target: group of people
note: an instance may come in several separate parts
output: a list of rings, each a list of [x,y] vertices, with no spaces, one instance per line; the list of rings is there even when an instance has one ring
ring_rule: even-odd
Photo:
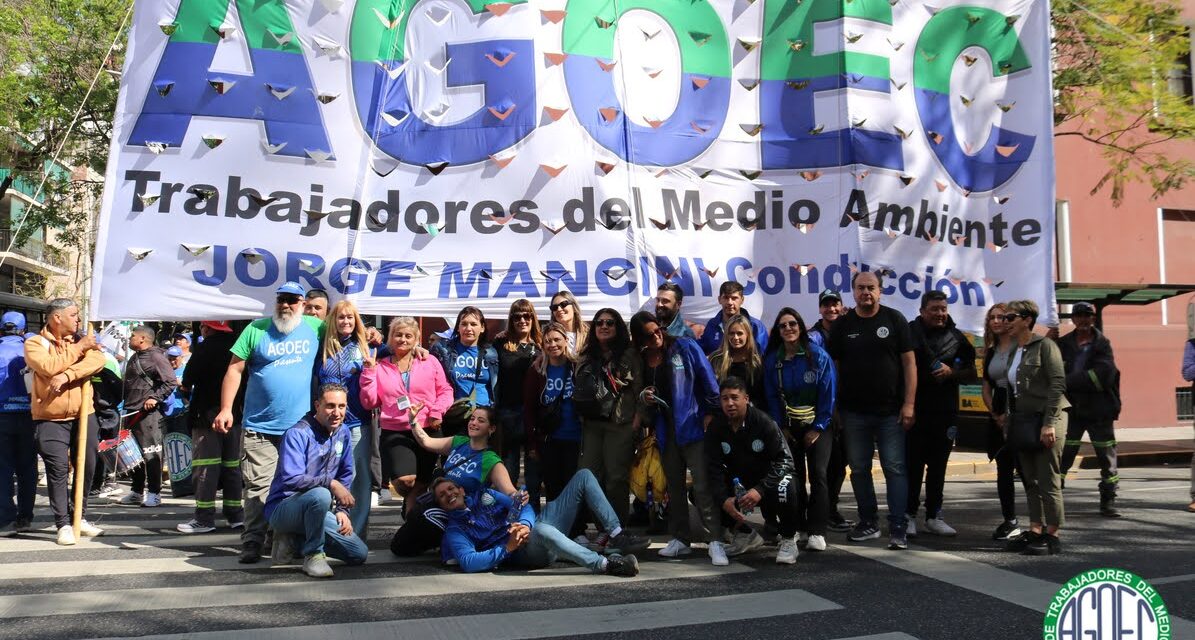
[[[794,564],[801,549],[823,551],[831,530],[859,543],[882,536],[871,465],[877,448],[886,483],[888,548],[905,549],[924,505],[924,533],[955,536],[942,511],[945,473],[955,438],[960,384],[976,380],[976,349],[950,318],[946,294],[929,291],[912,321],[882,303],[883,275],[864,270],[850,281],[854,307],[847,310],[837,289],[819,294],[819,319],[811,325],[792,307],[779,310],[770,328],[745,310],[743,285],[728,281],[719,288],[720,309],[697,336],[682,314],[684,290],[669,281],[658,288],[654,309],[625,318],[614,308],[599,309],[588,322],[572,293],[553,295],[546,324],[528,299],[513,302],[503,331],[494,336],[480,308],[463,307],[447,335],[425,348],[417,319],[395,317],[382,333],[366,325],[354,304],[289,281],[276,289],[273,312],[236,333],[226,321],[202,321],[195,344],[184,334],[165,350],[147,325],[133,328],[128,353],[119,364],[80,328],[78,309],[71,300],[51,300],[42,332],[25,339],[24,320],[4,315],[0,359],[8,373],[0,387],[3,478],[18,477],[18,500],[0,492],[0,525],[11,532],[31,529],[34,450],[43,458],[60,545],[102,532],[84,518],[77,532],[71,525],[68,477],[80,413],[90,421],[84,466],[75,481],[92,486],[100,392],[104,369],[116,369],[121,378],[118,405],[145,457],[120,502],[151,507],[161,504],[161,420],[186,419],[192,434],[195,513],[178,531],[189,535],[214,531],[218,504],[228,527],[241,530],[240,562],[299,563],[311,577],[332,576],[328,556],[353,565],[367,560],[366,531],[376,488],[390,489],[403,499],[404,522],[390,542],[393,553],[413,556],[437,548],[445,562],[481,572],[500,565],[543,566],[560,558],[611,576],[634,576],[648,540],[623,528],[639,513],[665,513],[669,540],[658,553],[667,559],[691,554],[693,542],[705,542],[714,565],[775,540],[777,563]],[[1101,513],[1114,517],[1117,475],[1112,423],[1119,410],[1118,375],[1108,340],[1093,326],[1091,305],[1074,305],[1075,330],[1055,342],[1032,331],[1039,311],[1030,300],[993,305],[984,332],[983,397],[993,412],[989,454],[996,460],[1003,519],[993,535],[1013,550],[1036,555],[1059,553],[1063,520],[1062,481],[1086,430],[1101,462]],[[637,488],[632,508],[631,470],[646,459],[659,460],[665,477]],[[849,467],[858,521],[843,517],[837,501]],[[1015,515],[1014,470],[1028,498],[1030,524],[1022,530]],[[762,531],[747,520],[757,506],[764,520]],[[33,374],[28,391],[20,373],[26,366]]]

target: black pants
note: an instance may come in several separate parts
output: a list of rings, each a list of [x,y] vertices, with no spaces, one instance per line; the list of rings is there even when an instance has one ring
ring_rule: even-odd
[[[429,493],[425,493],[417,498],[413,496],[414,506],[392,538],[390,548],[395,555],[402,557],[413,557],[440,546],[446,524],[446,517],[442,509],[435,505]]]
[[[906,433],[908,500],[906,511],[910,519],[916,518],[921,502],[921,490],[924,477],[925,493],[925,513],[927,519],[937,519],[940,515],[943,499],[946,466],[955,442],[947,434],[954,421],[952,416],[938,416],[932,415],[919,416],[913,428]]]
[[[546,500],[549,502],[556,499],[576,473],[579,466],[580,452],[580,442],[553,439],[543,443],[540,452],[540,469],[544,484]]]
[[[1015,503],[1016,493],[1014,474],[1019,468],[1019,456],[1010,448],[1005,447],[1000,450],[995,457],[997,468],[997,487],[1002,516],[1005,521],[1016,520],[1016,507]],[[1022,474],[1022,484],[1024,479]]]
[[[823,436],[833,434],[829,460],[827,467],[827,484],[829,513],[834,514],[837,521],[842,519],[838,509],[840,493],[846,478],[846,472],[849,462],[845,448],[845,441],[840,428],[832,421]]]
[[[775,489],[764,491],[759,507],[765,521],[779,520],[779,535],[788,538],[794,537],[800,528],[802,518],[801,514],[806,504],[797,480],[792,476],[785,476]],[[737,524],[720,505],[715,505],[720,513],[723,527],[728,530],[734,530]],[[733,487],[726,485],[727,495],[734,496]]]
[[[800,496],[799,525],[802,530],[814,535],[825,535],[829,516],[829,492],[827,475],[834,439],[832,434],[828,429],[820,435],[812,446],[806,447],[804,437],[806,430],[794,431],[790,440],[794,461],[794,478]]]
[[[1062,475],[1065,476],[1071,467],[1080,448],[1083,435],[1087,434],[1093,447],[1100,468],[1101,478],[1099,485],[1101,501],[1115,496],[1119,478],[1117,462],[1117,444],[1112,420],[1097,420],[1072,412],[1067,429],[1066,438],[1060,465]]]
[[[0,528],[20,519],[32,521],[38,480],[35,436],[30,410],[19,412],[0,413]],[[14,495],[14,476],[16,480],[16,491]]]
[[[149,493],[160,494],[162,485],[162,445],[161,414],[156,411],[151,411],[132,427],[131,431],[141,449],[145,463],[132,470],[131,475],[132,483],[131,492],[139,494],[144,493],[147,483]]]
[[[78,443],[76,427],[77,420],[61,421],[35,421],[35,435],[38,453],[42,456],[46,471],[49,500],[56,527],[70,525],[73,511],[73,487],[68,485],[69,470],[75,459]],[[98,441],[98,425],[93,416],[89,420],[87,439],[85,446],[85,464],[82,474],[76,473],[74,481],[83,483],[84,491],[90,486],[95,464]],[[87,509],[85,498],[84,503],[84,517]]]

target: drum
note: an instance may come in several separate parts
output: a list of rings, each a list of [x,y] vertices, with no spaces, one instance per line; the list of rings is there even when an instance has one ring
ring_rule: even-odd
[[[140,448],[129,430],[120,430],[116,437],[99,443],[97,452],[102,456],[107,468],[113,470],[118,475],[126,475],[145,462]]]

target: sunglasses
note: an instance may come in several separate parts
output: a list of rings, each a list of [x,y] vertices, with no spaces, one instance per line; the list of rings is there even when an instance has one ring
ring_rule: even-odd
[[[781,329],[794,329],[799,328],[798,322],[794,321],[789,321],[785,322],[778,323],[778,327]]]
[[[563,301],[561,302],[549,305],[549,309],[554,312],[566,308],[572,305],[567,301]]]
[[[1029,317],[1022,314],[1011,313],[1009,314],[1005,314],[993,316],[993,319],[1000,319],[1006,322],[1012,322],[1020,318]]]
[[[291,305],[300,303],[305,299],[301,296],[287,295],[280,295],[282,296],[277,296],[276,301],[277,303]]]
[[[533,320],[534,316],[532,313],[524,312],[519,313],[515,313],[510,316],[512,321],[528,321]]]
[[[607,327],[612,328],[616,326],[616,321],[613,319],[607,318],[597,320],[593,323],[595,327]]]

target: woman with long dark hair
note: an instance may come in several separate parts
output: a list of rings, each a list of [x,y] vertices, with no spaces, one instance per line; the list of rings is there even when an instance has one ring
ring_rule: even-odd
[[[641,310],[632,317],[630,327],[633,343],[643,359],[644,389],[640,396],[640,406],[651,418],[667,479],[669,502],[669,532],[673,539],[660,552],[661,557],[672,558],[691,553],[691,542],[686,492],[686,470],[691,474],[694,492],[702,520],[713,538],[709,544],[709,554],[714,565],[728,565],[725,546],[721,539],[721,520],[707,482],[708,468],[704,450],[704,433],[716,412],[721,411],[718,384],[709,363],[697,342],[691,338],[669,336],[653,313]]]
[[[642,362],[632,345],[628,328],[619,312],[611,308],[603,308],[594,315],[590,337],[579,357],[577,378],[602,385],[614,395],[612,401],[600,405],[577,403],[582,417],[583,440],[581,465],[593,472],[620,521],[627,522],[629,510],[628,502],[630,470],[633,462],[638,426],[636,402],[642,387]]]
[[[451,337],[446,341],[438,341],[429,351],[441,364],[447,378],[454,390],[454,403],[444,415],[442,430],[445,436],[454,436],[463,432],[473,411],[480,406],[492,407],[496,403],[499,368],[497,352],[489,341],[484,314],[478,307],[466,306],[458,314]]]
[[[800,489],[802,532],[807,538],[807,550],[822,551],[826,549],[825,536],[828,523],[829,505],[827,470],[832,447],[833,431],[828,428],[834,410],[836,378],[832,360],[824,350],[811,342],[803,318],[793,308],[780,309],[772,328],[764,361],[764,383],[769,412],[788,438],[793,450],[795,477]]]
[[[534,306],[529,300],[520,299],[511,304],[508,315],[506,328],[494,342],[494,348],[497,353],[499,377],[496,406],[499,425],[503,436],[499,453],[513,480],[517,481],[523,465],[524,481],[532,498],[538,498],[539,473],[537,463],[524,453],[529,451],[524,420],[524,404],[523,383],[532,364],[542,353],[543,334]]]

